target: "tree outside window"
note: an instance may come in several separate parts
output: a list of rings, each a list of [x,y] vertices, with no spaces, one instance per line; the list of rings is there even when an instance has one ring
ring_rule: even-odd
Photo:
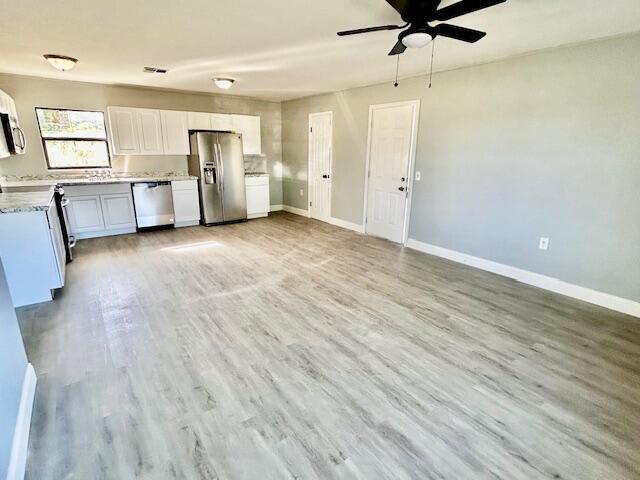
[[[110,160],[103,111],[86,111],[44,108],[35,108],[47,162],[49,169],[67,169],[106,168],[110,167]]]

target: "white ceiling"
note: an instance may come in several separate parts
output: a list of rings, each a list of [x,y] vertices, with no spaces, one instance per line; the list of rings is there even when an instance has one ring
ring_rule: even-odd
[[[393,80],[396,59],[386,55],[396,41],[397,32],[390,31],[340,38],[335,35],[338,30],[401,22],[398,14],[383,0],[89,0],[0,0],[0,71],[57,78],[115,84],[129,84],[195,91],[219,92],[210,81],[213,76],[230,76],[238,81],[229,93],[280,100]],[[435,71],[491,61],[532,51],[640,30],[640,2],[635,0],[508,0],[503,4],[448,22],[487,31],[487,37],[473,45],[442,38],[437,39]],[[401,77],[426,73],[430,48],[408,51],[400,60]],[[66,73],[57,72],[42,59],[44,53],[54,53],[77,57],[80,61],[75,69]],[[141,73],[144,66],[156,66],[170,69],[165,76]],[[456,0],[443,0],[442,7]]]

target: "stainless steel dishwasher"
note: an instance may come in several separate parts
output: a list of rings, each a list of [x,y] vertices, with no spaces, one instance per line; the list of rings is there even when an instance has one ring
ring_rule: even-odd
[[[172,188],[170,182],[147,182],[143,183],[134,183],[132,187],[133,193],[136,216],[136,220],[138,229],[143,229],[159,227],[170,227],[174,225],[175,221],[174,209],[172,197]]]

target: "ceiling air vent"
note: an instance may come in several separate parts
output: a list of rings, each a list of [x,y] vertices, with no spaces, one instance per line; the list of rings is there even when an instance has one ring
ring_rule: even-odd
[[[167,69],[165,69],[154,67],[144,67],[143,70],[143,72],[148,73],[158,73],[163,74],[167,73]]]

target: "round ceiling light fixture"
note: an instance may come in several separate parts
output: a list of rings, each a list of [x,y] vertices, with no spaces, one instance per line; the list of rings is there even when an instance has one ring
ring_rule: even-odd
[[[54,54],[46,54],[42,56],[55,68],[61,71],[67,71],[73,69],[78,61],[77,59],[72,57]]]
[[[235,81],[234,79],[228,78],[214,78],[213,80],[216,86],[221,89],[226,90],[230,89],[233,85]]]
[[[433,36],[426,32],[422,31],[416,31],[408,34],[402,38],[402,42],[406,47],[411,48],[421,48],[429,44],[433,40]]]

